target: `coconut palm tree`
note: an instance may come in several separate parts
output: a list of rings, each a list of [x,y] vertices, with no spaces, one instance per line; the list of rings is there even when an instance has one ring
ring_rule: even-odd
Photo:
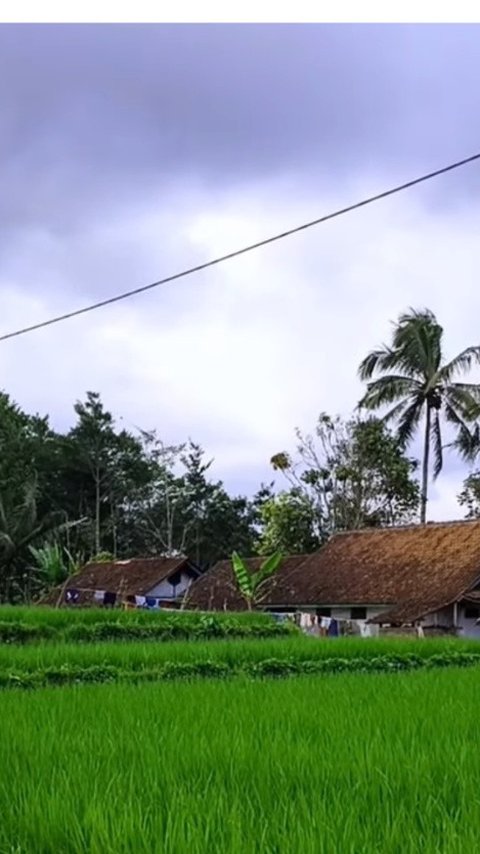
[[[442,418],[455,428],[457,442],[467,445],[470,441],[469,425],[477,416],[480,404],[480,384],[461,382],[457,379],[475,364],[480,364],[480,346],[471,346],[446,363],[442,352],[443,330],[431,310],[411,310],[400,317],[394,328],[391,347],[384,345],[368,354],[359,367],[359,377],[367,383],[367,390],[359,405],[369,410],[375,410],[393,404],[385,416],[385,421],[396,423],[400,440],[407,446],[423,419],[424,429],[420,521],[425,524],[430,464],[431,444],[434,453],[433,475],[435,479],[442,470],[443,462],[441,423]]]

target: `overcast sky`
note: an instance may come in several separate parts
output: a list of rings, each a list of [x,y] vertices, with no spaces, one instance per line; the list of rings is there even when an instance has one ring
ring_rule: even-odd
[[[7,332],[162,277],[324,213],[480,150],[479,26],[260,25],[94,26],[2,25],[0,35],[0,332]],[[274,452],[294,449],[294,427],[312,430],[320,410],[348,415],[362,394],[355,370],[368,350],[390,337],[390,323],[408,306],[432,308],[444,326],[448,354],[479,341],[480,165],[475,165],[192,277],[97,312],[1,344],[1,385],[24,409],[50,414],[53,426],[64,430],[72,421],[74,401],[97,389],[121,425],[156,429],[167,442],[191,437],[215,457],[214,472],[233,491],[253,491],[272,476],[267,462]],[[431,495],[430,518],[442,519],[462,516],[455,499],[466,470],[452,456]]]

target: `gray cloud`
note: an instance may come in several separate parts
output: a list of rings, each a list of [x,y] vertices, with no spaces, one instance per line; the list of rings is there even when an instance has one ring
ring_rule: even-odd
[[[319,200],[325,187],[337,186],[364,172],[401,174],[411,162],[418,168],[470,150],[478,138],[479,97],[473,84],[480,68],[477,27],[276,25],[130,26],[125,25],[55,26],[4,25],[0,30],[0,105],[2,186],[8,188],[8,206],[3,192],[2,223],[16,226],[47,221],[60,230],[85,220],[101,198],[121,203],[155,189],[160,195],[181,173],[228,186],[281,170],[307,174],[318,183]]]
[[[0,26],[0,297],[3,332],[151,280],[309,218],[475,150],[479,137],[480,97],[474,84],[480,70],[477,26],[22,26]],[[320,409],[348,413],[360,395],[354,369],[367,349],[388,337],[388,322],[409,304],[430,305],[445,323],[453,351],[475,341],[478,310],[479,167],[474,165],[422,188],[164,290],[5,345],[1,355],[6,385],[23,406],[51,412],[58,427],[70,423],[72,402],[88,388],[100,389],[115,413],[147,427],[156,426],[168,441],[192,436],[208,444],[229,484],[249,486],[268,474],[269,455],[293,442],[293,427],[311,428]],[[452,513],[452,496],[437,487],[439,514]],[[452,457],[442,483],[459,482],[462,472]]]

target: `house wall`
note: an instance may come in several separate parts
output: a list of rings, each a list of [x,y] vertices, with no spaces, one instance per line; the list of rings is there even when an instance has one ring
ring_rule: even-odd
[[[330,608],[330,617],[340,620],[351,620],[351,609],[355,607],[365,607],[362,605],[355,606],[355,604],[346,606],[344,605],[323,605],[319,604],[318,606],[298,606],[298,608],[267,608],[264,610],[275,611],[280,611],[297,610],[302,612],[315,614],[319,610],[323,608]],[[392,606],[376,605],[371,605],[366,608],[366,620],[370,619],[376,616],[383,611],[387,610]]]
[[[425,616],[420,622],[423,627],[438,628],[453,628],[455,621],[453,604],[444,608],[440,609]],[[458,620],[458,613],[457,615],[457,622]]]
[[[456,610],[456,624],[457,634],[461,637],[477,638],[480,639],[480,624],[477,626],[477,620],[480,616],[480,606],[477,610],[478,616],[466,617],[466,610],[477,606],[466,603],[458,603]],[[455,610],[453,604],[447,607],[431,613],[422,619],[421,623],[423,627],[453,628],[455,624]]]
[[[351,620],[351,611],[352,607],[356,607],[355,605],[346,607],[344,606],[333,606],[331,610],[331,616],[339,620]],[[367,606],[366,611],[366,620],[370,619],[387,610],[387,606]]]
[[[169,598],[174,598],[185,592],[191,584],[193,580],[188,573],[182,572],[179,583],[175,586],[169,583],[168,579],[163,581],[147,592],[148,597],[149,596],[168,599]]]
[[[457,625],[459,630],[458,633],[461,637],[480,638],[480,625],[477,625],[477,621],[478,617],[467,617],[465,613],[466,609],[474,608],[477,606],[466,603],[460,603],[457,607]]]

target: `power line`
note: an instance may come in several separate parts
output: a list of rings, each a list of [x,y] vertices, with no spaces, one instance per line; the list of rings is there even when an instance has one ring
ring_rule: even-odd
[[[385,198],[471,163],[480,159],[480,152],[471,156],[380,193],[275,235],[261,240],[242,248],[148,284],[78,309],[0,336],[0,342],[29,333],[60,322],[95,310],[145,292],[201,271],[280,240]]]

